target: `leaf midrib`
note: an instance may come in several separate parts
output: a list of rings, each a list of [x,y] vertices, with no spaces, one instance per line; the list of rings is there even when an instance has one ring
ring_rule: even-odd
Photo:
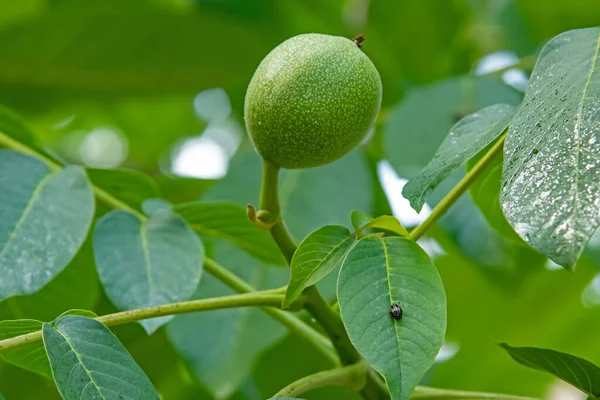
[[[384,258],[385,262],[387,283],[390,305],[394,302],[393,297],[391,291],[390,270],[389,259],[389,255],[385,238],[380,238],[380,239],[384,253]],[[401,385],[403,385],[403,379],[404,375],[403,366],[402,360],[400,352],[400,345],[398,329],[397,324],[393,323],[394,330],[395,334],[394,337],[396,344],[397,355],[400,362],[400,375]]]
[[[78,352],[75,349],[70,341],[66,335],[65,335],[57,328],[50,326],[50,328],[59,334],[65,341],[69,346],[69,347],[77,359],[78,362],[82,367],[90,380],[90,383],[92,383],[103,400],[107,400],[106,399],[100,390],[100,387],[95,381],[91,375],[91,372],[87,368],[81,359]]]

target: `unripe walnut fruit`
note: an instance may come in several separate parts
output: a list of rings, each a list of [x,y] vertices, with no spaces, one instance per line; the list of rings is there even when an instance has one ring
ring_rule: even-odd
[[[315,167],[335,161],[345,155],[363,140],[373,125],[381,104],[382,88],[380,76],[374,65],[353,40],[347,38],[320,34],[303,34],[288,39],[270,52],[259,65],[249,85],[245,100],[245,119],[247,129],[257,151],[266,160],[280,167],[291,169]]]

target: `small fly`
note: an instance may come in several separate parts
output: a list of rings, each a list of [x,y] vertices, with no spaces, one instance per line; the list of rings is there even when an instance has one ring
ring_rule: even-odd
[[[392,304],[390,308],[389,312],[391,316],[394,320],[399,320],[402,318],[403,312],[401,308],[398,304]]]

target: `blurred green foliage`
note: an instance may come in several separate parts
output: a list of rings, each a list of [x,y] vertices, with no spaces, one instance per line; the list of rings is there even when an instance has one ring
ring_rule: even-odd
[[[363,48],[380,71],[384,87],[383,122],[367,152],[359,150],[331,165],[306,171],[286,171],[281,184],[283,213],[297,240],[324,224],[348,224],[352,209],[378,214],[373,185],[379,178],[372,166],[382,154],[402,177],[412,177],[428,161],[456,118],[493,103],[519,104],[522,93],[503,82],[500,76],[474,77],[480,58],[498,51],[512,52],[518,57],[534,57],[544,42],[562,31],[600,24],[599,0],[451,0],[126,0],[0,0],[0,103],[23,114],[52,154],[76,163],[134,168],[150,174],[156,182],[148,185],[173,203],[197,199],[233,201],[243,206],[257,201],[261,166],[241,130],[245,88],[260,60],[278,43],[298,33],[317,32],[351,37],[364,32],[366,39]],[[468,197],[433,232],[445,253],[436,259],[448,295],[448,339],[458,350],[454,356],[432,368],[425,383],[440,387],[546,396],[553,377],[520,367],[495,344],[499,342],[554,348],[600,363],[597,336],[600,306],[581,303],[582,294],[597,272],[598,258],[583,258],[576,274],[543,268],[545,259],[491,229]],[[264,399],[295,379],[329,366],[319,354],[265,319],[258,311],[233,311],[178,318],[149,338],[137,324],[114,329],[165,399],[210,399],[215,397],[243,400]],[[115,310],[99,287],[88,242],[69,266],[40,292],[0,302],[0,318],[51,318],[70,308],[94,309],[99,314]],[[171,168],[183,142],[216,127],[211,138],[233,155],[226,178],[217,175],[175,176]],[[0,390],[7,399],[58,399],[52,382],[0,361]],[[285,283],[282,270],[269,269],[231,248],[221,261],[233,271],[271,287]],[[223,87],[232,106],[221,121],[212,120],[193,102],[199,91]],[[322,389],[306,395],[306,399],[353,399],[354,395],[339,389]],[[198,298],[228,291],[215,284],[203,293],[201,289],[213,283],[207,278],[200,286]],[[334,297],[334,274],[320,283],[326,296]],[[229,337],[220,337],[220,323],[245,339],[238,343]],[[191,156],[198,167],[215,160]],[[221,352],[215,350],[234,345],[243,347]],[[219,243],[208,250],[223,254]],[[96,179],[111,179],[98,171]],[[498,186],[488,185],[491,197]]]

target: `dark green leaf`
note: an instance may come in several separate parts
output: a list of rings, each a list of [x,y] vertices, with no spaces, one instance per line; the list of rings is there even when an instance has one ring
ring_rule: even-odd
[[[257,357],[286,333],[284,328],[258,308],[237,308],[176,316],[167,326],[167,332],[173,344],[189,364],[197,377],[208,387],[217,398],[228,398],[242,383],[251,372]],[[288,278],[287,270],[265,266],[228,242],[220,240],[214,242],[214,257],[223,265],[258,289],[268,289],[283,286]],[[224,284],[206,273],[193,298],[197,299],[229,295],[236,293]]]
[[[71,166],[57,172],[51,172],[48,167],[39,160],[23,154],[6,150],[0,150],[0,212],[3,216],[0,220],[0,275],[4,276],[0,283],[0,299],[20,294],[34,293],[47,283],[69,263],[85,239],[94,213],[94,200],[92,190],[84,171],[79,167]]]
[[[275,243],[267,232],[258,228],[249,221],[244,208],[233,203],[228,202],[214,203],[204,203],[194,202],[175,206],[174,211],[187,221],[196,232],[203,236],[221,238],[229,241],[259,260],[272,265],[284,265],[285,261]]]
[[[290,268],[291,275],[286,294],[282,308],[288,308],[301,294],[304,289],[315,284],[329,274],[338,265],[354,242],[355,237],[350,232],[347,228],[337,225],[330,225],[321,228],[308,235],[299,245],[293,256]]]
[[[511,123],[504,151],[504,161],[501,205],[508,222],[525,241],[558,264],[568,268],[573,267],[591,236],[600,224],[600,162],[600,139],[600,119],[598,98],[600,94],[600,73],[596,66],[598,62],[600,43],[600,27],[566,32],[556,37],[545,46],[534,69],[525,97],[524,102]]]
[[[151,198],[158,197],[158,189],[156,183],[148,176],[138,171],[126,169],[98,169],[88,168],[86,171],[92,183],[96,186],[105,191],[114,197],[139,210],[144,200]]]
[[[529,347],[512,347],[505,343],[499,345],[507,351],[514,360],[528,367],[547,372],[563,380],[579,389],[594,398],[600,398],[600,368],[586,360],[576,356],[548,349]]]
[[[121,310],[128,310],[187,300],[195,290],[200,280],[204,255],[202,243],[198,237],[180,217],[167,210],[160,210],[143,222],[133,214],[115,209],[97,222],[94,233],[94,253],[100,278],[108,297]],[[151,333],[169,320],[170,316],[141,321],[147,332]]]
[[[78,2],[69,2],[64,7],[51,7],[39,17],[3,30],[0,34],[0,50],[4,61],[0,70],[0,83],[14,91],[1,90],[19,97],[38,95],[42,97],[78,94],[92,94],[97,97],[130,94],[194,93],[205,88],[216,87],[239,89],[246,86],[254,68],[277,40],[262,34],[261,20],[257,23],[242,22],[221,17],[211,13],[190,13],[172,12],[163,8],[131,3],[105,4],[98,2],[82,5]],[[239,38],[244,38],[245,46],[239,46]],[[206,54],[219,54],[219,57],[206,57]],[[31,51],[32,46],[43,51]],[[152,43],[151,51],[146,47]]]
[[[68,400],[116,398],[124,398],[144,400],[160,399],[148,378],[131,357],[125,348],[109,330],[98,321],[80,316],[67,316],[58,320],[53,326],[47,323],[43,327],[43,341],[52,369],[54,380],[64,400]]]
[[[162,196],[169,201],[176,204],[185,202],[196,201],[216,182],[213,180],[173,177],[162,175],[154,177],[160,189]]]
[[[457,38],[464,27],[468,7],[459,2],[441,2],[434,0],[424,0],[416,2],[377,1],[369,4],[366,25],[364,29],[365,41],[363,48],[373,61],[380,71],[385,88],[384,93],[384,104],[389,104],[399,98],[402,93],[402,89],[410,84],[430,82],[441,79],[447,76],[466,72],[468,68],[466,51],[458,46]]]
[[[352,248],[343,262],[338,281],[338,294],[341,316],[351,341],[370,365],[385,377],[393,400],[407,400],[413,390],[433,363],[443,342],[446,328],[446,299],[442,282],[437,270],[425,252],[413,241],[397,237],[384,238],[370,236],[362,239]],[[402,308],[403,318],[395,321],[390,315],[391,304],[397,304]]]
[[[506,104],[498,104],[485,108],[462,119],[453,126],[448,135],[441,144],[431,161],[427,165],[419,174],[409,180],[402,190],[403,196],[410,201],[412,208],[419,213],[428,197],[438,185],[472,157],[492,143],[507,127],[514,113],[514,107]]]

